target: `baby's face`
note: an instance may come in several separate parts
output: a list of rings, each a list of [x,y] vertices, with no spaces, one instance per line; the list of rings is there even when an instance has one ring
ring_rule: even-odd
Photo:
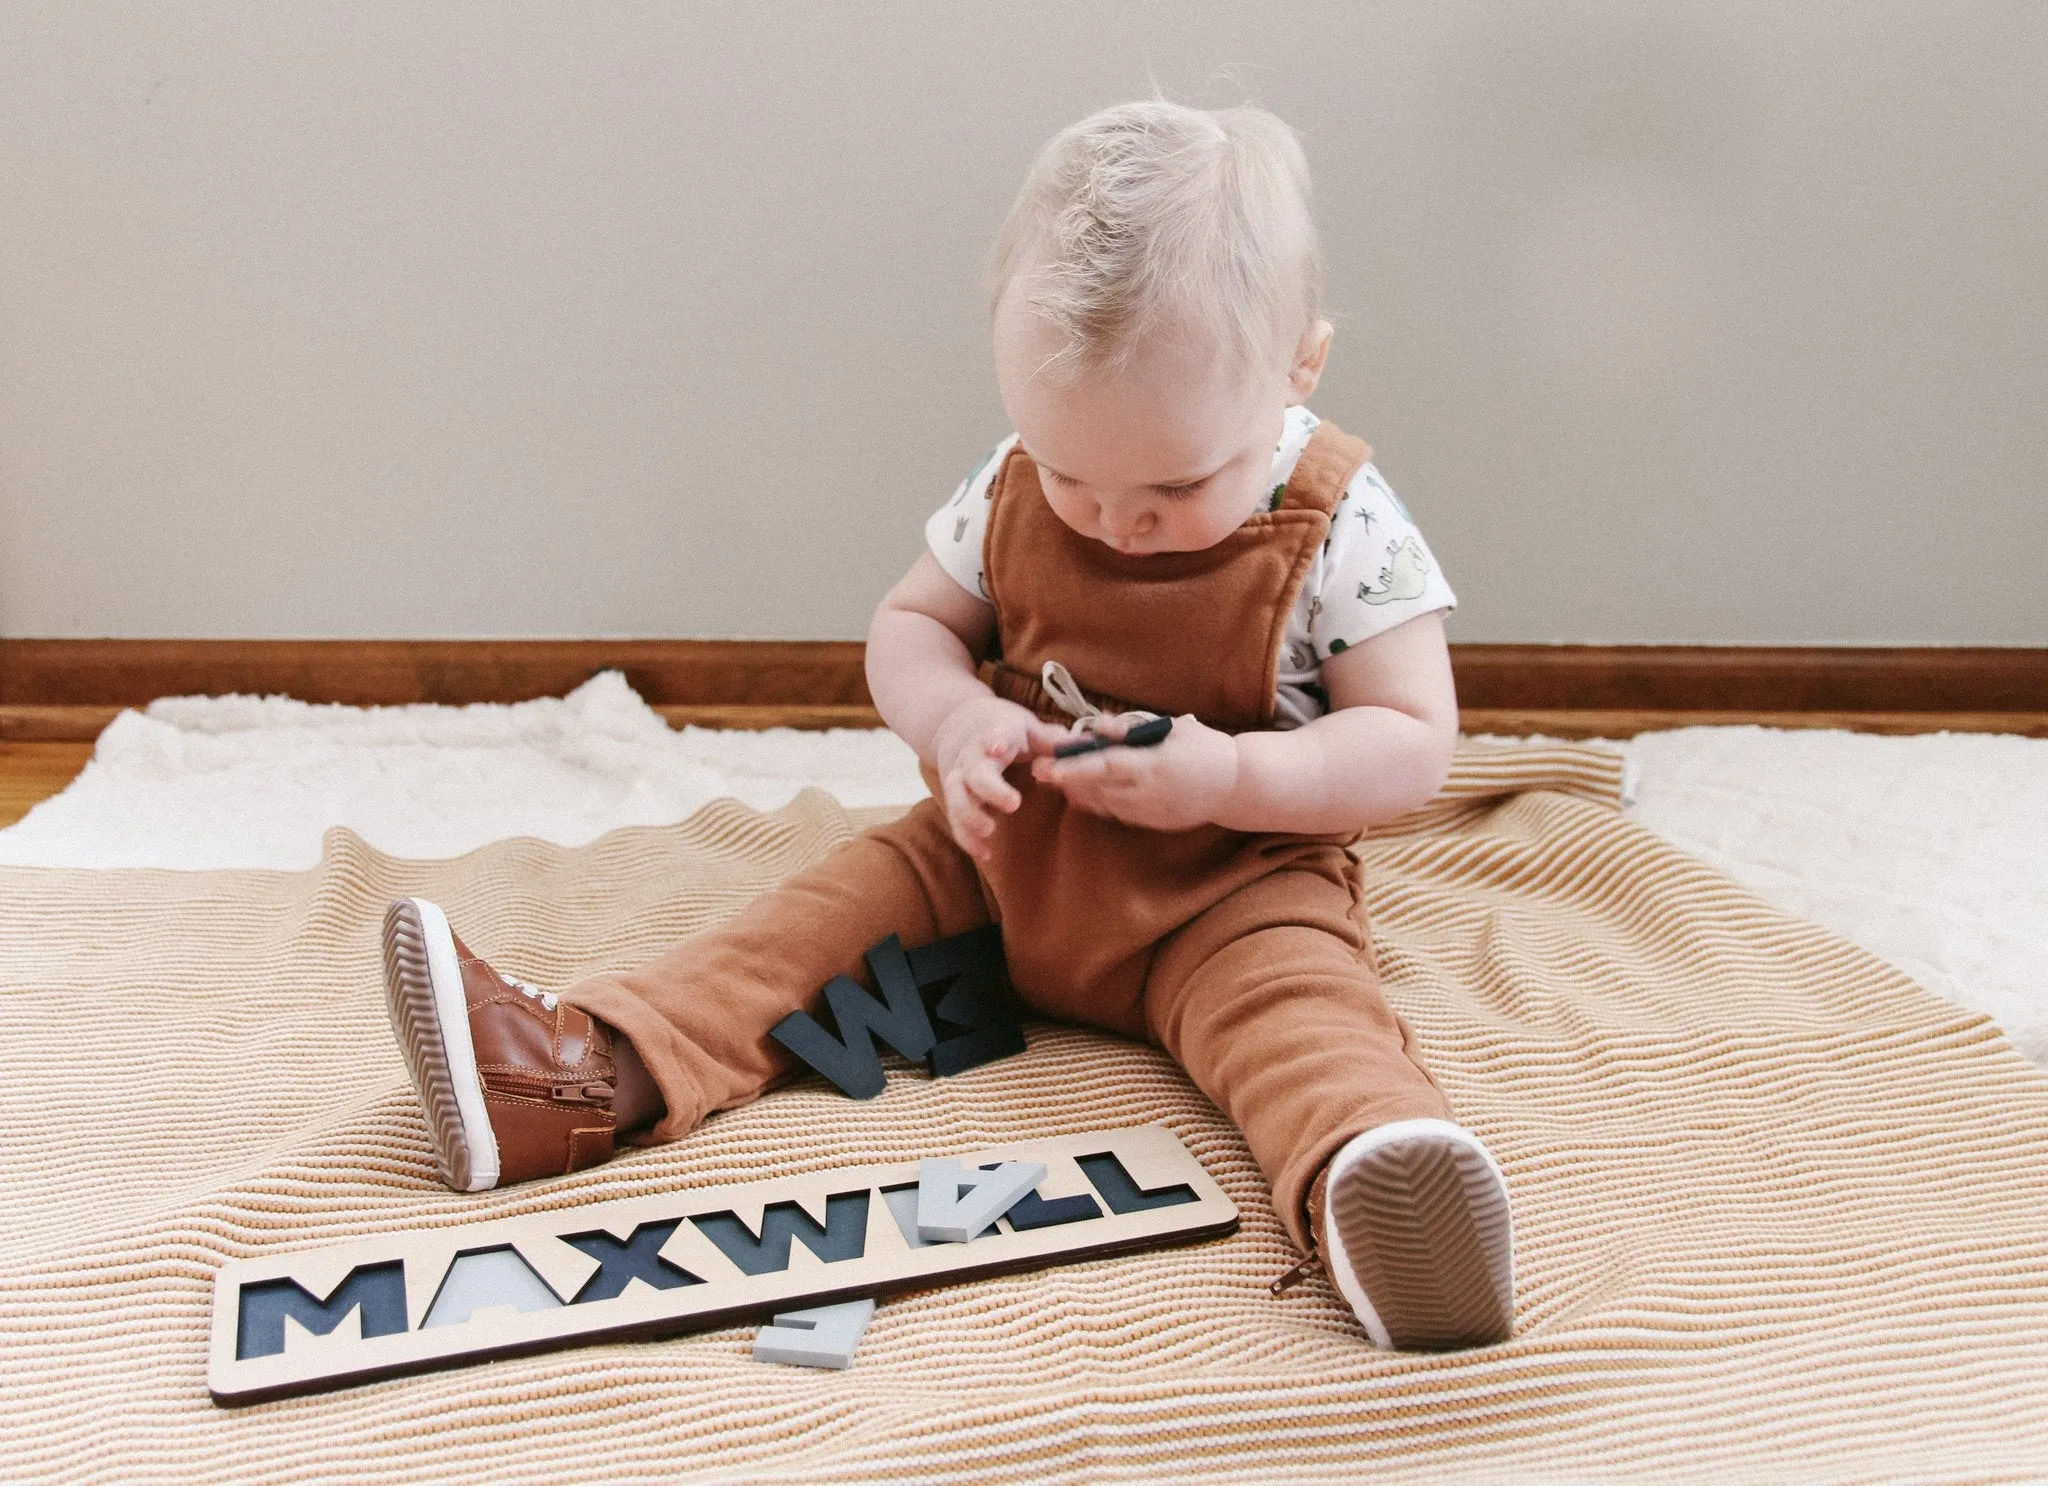
[[[1271,490],[1271,466],[1287,406],[1306,396],[1283,370],[1251,386],[1209,348],[1166,339],[1147,344],[1117,373],[1089,372],[1064,385],[1051,385],[1033,373],[1060,345],[1056,334],[1039,316],[1007,304],[995,316],[995,361],[1003,402],[1023,449],[1035,460],[1049,506],[1072,530],[1129,555],[1198,550],[1223,540],[1260,506]]]

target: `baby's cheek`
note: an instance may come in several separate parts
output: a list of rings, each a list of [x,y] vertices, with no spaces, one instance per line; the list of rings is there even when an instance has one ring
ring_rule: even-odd
[[[1041,486],[1047,503],[1062,522],[1081,535],[1093,537],[1095,533],[1095,513],[1092,503],[1062,490],[1049,481],[1042,481]]]
[[[1201,550],[1224,540],[1258,510],[1264,490],[1260,488],[1249,491],[1237,490],[1220,492],[1196,505],[1184,505],[1177,514],[1184,513],[1184,540],[1176,544],[1187,550]]]

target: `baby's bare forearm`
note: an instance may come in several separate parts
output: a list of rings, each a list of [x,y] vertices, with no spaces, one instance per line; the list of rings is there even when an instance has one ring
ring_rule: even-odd
[[[871,623],[866,649],[866,676],[875,704],[889,728],[910,744],[925,763],[935,763],[933,741],[942,721],[965,702],[992,694],[978,678],[974,659],[959,637],[936,619],[909,609],[883,608]]]
[[[1456,723],[1427,720],[1387,707],[1362,706],[1341,709],[1294,730],[1237,735],[1237,783],[1216,822],[1238,830],[1315,834],[1359,831],[1404,815],[1432,798],[1446,779],[1456,741]]]

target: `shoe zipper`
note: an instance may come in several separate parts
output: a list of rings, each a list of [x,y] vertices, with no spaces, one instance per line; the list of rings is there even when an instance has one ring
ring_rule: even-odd
[[[609,1107],[613,1099],[614,1084],[602,1081],[591,1081],[576,1085],[563,1085],[501,1073],[492,1076],[490,1082],[513,1094],[560,1103]]]
[[[1271,1294],[1278,1296],[1302,1282],[1320,1261],[1319,1253],[1312,1245],[1302,1260],[1270,1283],[1269,1290]]]

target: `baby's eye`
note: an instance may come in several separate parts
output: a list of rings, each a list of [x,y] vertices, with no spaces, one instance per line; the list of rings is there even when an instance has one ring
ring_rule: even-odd
[[[1185,498],[1193,495],[1199,491],[1206,482],[1201,480],[1190,484],[1154,487],[1161,493],[1171,499]]]

